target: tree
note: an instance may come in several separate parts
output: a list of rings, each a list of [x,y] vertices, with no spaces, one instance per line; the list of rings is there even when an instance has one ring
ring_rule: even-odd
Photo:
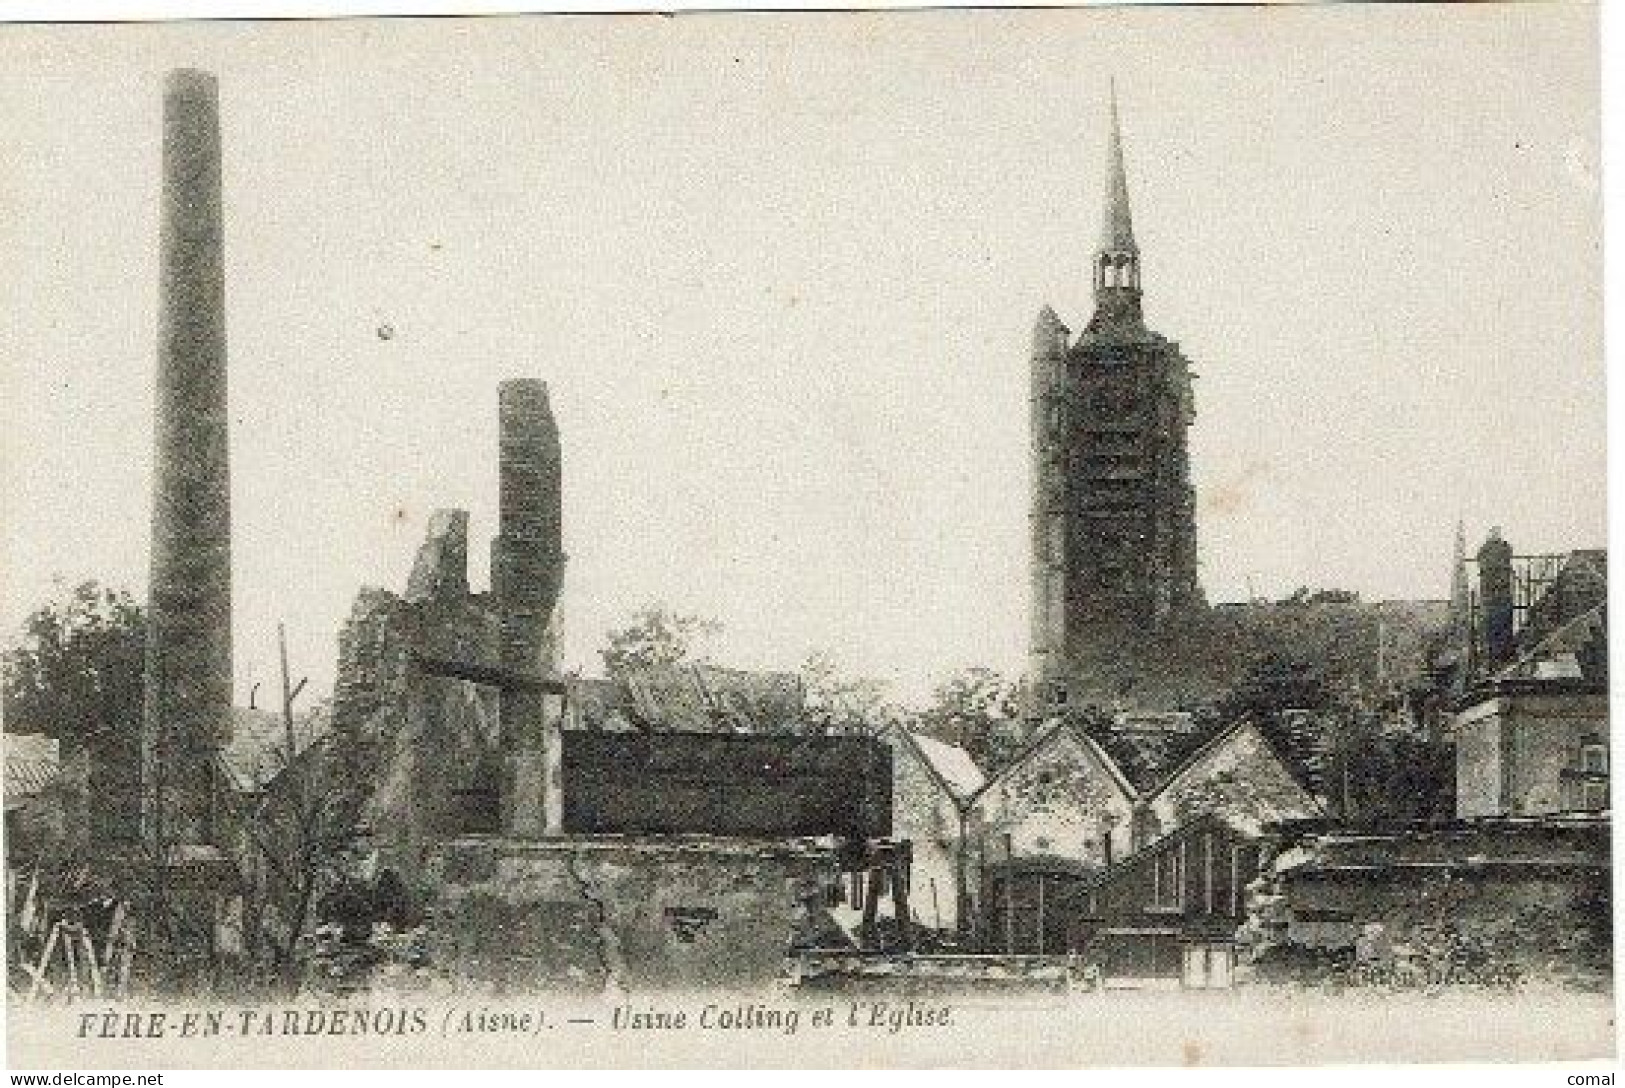
[[[817,651],[809,656],[801,671],[806,697],[805,716],[811,733],[827,735],[875,735],[900,718],[897,709],[887,701],[884,682],[870,678],[848,676],[842,672],[831,654],[825,651]]]
[[[1269,652],[1256,659],[1248,666],[1234,686],[1219,702],[1220,715],[1224,722],[1250,716],[1261,722],[1273,722],[1283,710],[1328,710],[1336,702],[1334,685],[1329,679],[1324,665],[1307,657],[1287,652]]]
[[[638,611],[627,625],[607,632],[605,646],[600,652],[607,673],[614,675],[633,668],[676,665],[694,659],[700,642],[721,632],[721,625],[714,620],[694,615],[679,614],[660,604],[650,604]]]
[[[1277,652],[1262,656],[1249,667],[1233,689],[1218,704],[1219,716],[1224,723],[1248,716],[1272,737],[1288,758],[1295,761],[1334,815],[1346,820],[1416,819],[1445,814],[1453,807],[1453,757],[1448,747],[1416,735],[1400,705],[1388,705],[1368,692],[1343,668],[1342,679],[1334,679],[1339,662],[1312,660],[1305,655]],[[1309,712],[1295,717],[1282,714],[1289,709]]]
[[[1356,591],[1332,588],[1312,589],[1306,586],[1301,586],[1289,595],[1280,599],[1278,603],[1291,606],[1333,604],[1358,604],[1361,598]]]
[[[145,641],[144,612],[127,591],[111,589],[87,580],[60,599],[44,604],[25,621],[23,641],[3,654],[4,711],[8,728],[42,732],[71,747],[89,744],[115,732],[134,733],[141,718]]]
[[[993,669],[978,666],[962,670],[941,681],[934,690],[931,703],[919,713],[915,724],[919,731],[965,749],[984,770],[990,772],[1008,763],[1028,739],[1020,717],[1020,691],[1018,686]]]
[[[279,624],[278,645],[281,676],[281,739],[267,754],[271,762],[253,805],[240,814],[241,829],[254,848],[238,859],[248,896],[250,954],[260,956],[273,984],[291,993],[297,987],[302,967],[300,952],[321,897],[340,880],[352,830],[337,786],[344,773],[335,754],[330,726],[332,706],[325,700],[300,717],[294,713],[294,703],[307,684],[304,678],[293,684],[288,671],[285,632]]]
[[[290,758],[284,747],[274,753],[281,766],[250,810],[244,813],[242,827],[254,849],[242,859],[250,894],[252,937],[258,945],[249,954],[258,954],[274,985],[290,991],[297,986],[303,964],[300,949],[311,928],[318,899],[337,880],[351,836],[336,799],[336,762],[329,736],[300,739],[300,746]],[[320,719],[321,711],[305,717],[310,724]]]
[[[1404,730],[1385,727],[1373,714],[1356,715],[1354,725],[1339,738],[1342,742],[1333,754],[1333,765],[1341,778],[1340,806],[1345,819],[1363,821],[1397,821],[1448,818],[1455,812],[1455,754],[1448,745],[1431,741]]]

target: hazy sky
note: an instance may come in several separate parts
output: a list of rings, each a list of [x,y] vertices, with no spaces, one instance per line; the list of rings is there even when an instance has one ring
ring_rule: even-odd
[[[1183,344],[1199,375],[1192,445],[1203,581],[1212,600],[1337,585],[1374,597],[1443,596],[1457,516],[1475,539],[1498,523],[1521,552],[1600,544],[1606,525],[1594,12],[1586,6],[1530,5],[569,18],[0,29],[0,344],[4,360],[4,627],[8,632],[62,580],[96,578],[146,593],[162,71],[177,64],[213,68],[223,81],[238,679],[274,680],[274,623],[286,619],[296,668],[330,682],[337,627],[362,583],[400,587],[433,508],[470,508],[474,583],[485,585],[496,498],[496,383],[536,375],[550,384],[565,443],[568,663],[593,667],[603,631],[652,599],[720,619],[719,660],[793,669],[815,648],[910,692],[972,662],[1020,669],[1026,631],[1027,353],[1034,316],[1049,301],[1075,330],[1088,318],[1087,260],[1098,230],[1107,76],[1117,76],[1149,324]]]

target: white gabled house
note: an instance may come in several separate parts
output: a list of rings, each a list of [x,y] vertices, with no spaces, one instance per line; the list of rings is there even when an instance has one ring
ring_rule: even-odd
[[[1053,859],[1085,870],[1102,868],[1126,854],[1131,845],[1130,824],[1138,793],[1116,764],[1094,739],[1065,721],[1049,723],[1023,752],[991,778],[970,803],[984,862],[995,863],[1013,859]]]
[[[984,783],[983,773],[966,750],[897,725],[885,736],[893,750],[893,836],[912,843],[909,902],[916,923],[945,934],[957,934],[971,891],[967,848],[967,805]]]

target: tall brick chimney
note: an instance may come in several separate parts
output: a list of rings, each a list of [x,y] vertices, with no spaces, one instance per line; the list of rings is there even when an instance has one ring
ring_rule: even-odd
[[[492,586],[502,624],[502,666],[507,673],[536,677],[551,673],[549,627],[561,588],[565,557],[562,550],[561,445],[545,384],[529,378],[504,381],[499,388],[499,533],[492,545]],[[533,687],[509,685],[502,691],[500,715],[503,744],[510,756],[508,780],[503,783],[505,823],[516,834],[540,834],[544,826],[542,795],[549,791],[550,765],[557,761],[547,736],[545,695]]]
[[[211,844],[214,839],[215,758],[229,731],[233,675],[227,381],[224,300],[220,134],[217,80],[212,74],[194,70],[175,70],[165,79],[159,331],[156,385],[156,445],[142,743],[143,827],[149,841],[170,846]]]
[[[1494,527],[1477,553],[1482,633],[1486,669],[1494,670],[1510,662],[1515,652],[1515,621],[1512,548],[1501,536],[1499,527]]]
[[[1029,393],[1031,450],[1030,565],[1030,705],[1026,711],[1035,718],[1052,712],[1064,704],[1068,668],[1066,615],[1068,559],[1065,516],[1067,487],[1064,456],[1065,438],[1064,406],[1068,400],[1065,375],[1069,331],[1050,306],[1044,305],[1035,324],[1030,370]]]

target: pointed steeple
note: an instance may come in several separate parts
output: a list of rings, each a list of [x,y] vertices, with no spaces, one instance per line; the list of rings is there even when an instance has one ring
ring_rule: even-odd
[[[1107,154],[1105,198],[1102,231],[1099,254],[1136,253],[1123,153],[1120,117],[1114,79],[1110,91],[1110,124]]]
[[[1108,329],[1135,330],[1141,325],[1140,294],[1140,259],[1133,233],[1117,97],[1114,80],[1111,84],[1105,186],[1101,239],[1092,262],[1096,311],[1090,323],[1091,332]]]

